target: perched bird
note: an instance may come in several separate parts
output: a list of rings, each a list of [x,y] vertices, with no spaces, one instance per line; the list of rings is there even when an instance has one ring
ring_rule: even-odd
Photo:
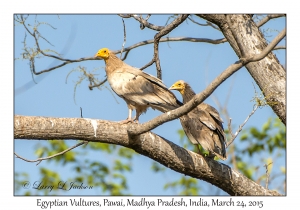
[[[209,157],[217,156],[223,160],[227,159],[226,150],[226,139],[222,124],[223,122],[219,115],[218,111],[213,107],[205,103],[201,103],[195,108],[187,114],[180,117],[181,124],[187,136],[191,142],[195,145],[200,144],[205,150],[209,151]],[[182,80],[179,80],[172,85],[169,89],[176,90],[180,92],[183,98],[183,104],[189,102],[195,95],[195,93],[192,89],[189,84]]]
[[[128,119],[121,121],[122,123],[133,122],[135,119],[137,123],[140,115],[146,111],[148,107],[164,112],[175,109],[183,104],[179,101],[178,101],[175,95],[163,84],[161,80],[155,77],[127,64],[120,59],[107,48],[102,48],[96,53],[95,57],[99,57],[104,59],[106,65],[105,69],[108,81],[112,89],[115,93],[126,101],[129,110]],[[132,110],[136,110],[136,116],[132,120]]]

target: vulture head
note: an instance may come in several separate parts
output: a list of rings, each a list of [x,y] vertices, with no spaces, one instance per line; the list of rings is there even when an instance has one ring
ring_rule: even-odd
[[[171,90],[175,90],[179,91],[182,95],[184,94],[186,83],[182,80],[180,80],[176,82],[168,89]]]
[[[110,54],[110,52],[108,48],[104,48],[100,49],[96,54],[95,57],[99,57],[105,60],[107,60],[109,58]]]

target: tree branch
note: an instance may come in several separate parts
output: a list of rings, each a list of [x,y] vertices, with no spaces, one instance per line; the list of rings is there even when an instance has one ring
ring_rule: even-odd
[[[140,25],[140,29],[143,30],[145,27],[145,25],[141,23]],[[151,16],[151,13],[150,15],[149,13],[145,19],[146,22]]]
[[[189,20],[198,25],[203,26],[210,26],[215,29],[219,31],[221,30],[216,26],[208,21],[206,21],[206,24],[202,24],[197,22],[191,18],[189,16],[188,18]]]
[[[47,160],[63,154],[64,154],[69,151],[76,148],[77,147],[88,143],[88,141],[83,141],[85,142],[81,142],[63,151],[53,155],[47,157],[41,158],[39,158],[35,160],[29,160],[22,157],[14,152],[14,154],[15,154],[17,158],[21,159],[27,162],[39,162],[35,165],[39,165],[43,160]]]
[[[61,61],[65,61],[65,62],[59,65],[42,71],[38,72],[35,71],[34,58],[35,57],[31,56],[30,60],[33,73],[36,75],[42,74],[43,73],[48,72],[61,67],[67,64],[71,63],[84,61],[89,60],[94,60],[94,58],[92,57],[86,58],[82,58],[74,60],[61,58],[61,57],[45,53],[42,49],[41,51],[39,44],[37,36],[39,33],[36,27],[35,27],[33,32],[31,32],[28,28],[25,23],[26,22],[26,18],[25,21],[22,15],[21,16],[22,23],[27,32],[34,38],[37,47],[37,51],[46,57],[48,57],[53,58]]]
[[[158,53],[158,49],[159,41],[161,38],[163,36],[169,33],[173,30],[179,25],[190,15],[186,14],[183,14],[185,15],[180,15],[168,25],[163,28],[160,32],[155,35],[154,40],[154,57],[156,65],[157,73],[157,77],[160,79],[162,79],[161,69],[159,57]]]
[[[122,55],[126,41],[126,28],[125,23],[123,17],[122,19],[123,27],[124,39],[121,50],[120,55],[120,59],[122,59]]]
[[[173,143],[151,132],[150,132],[131,138],[127,135],[127,126],[118,123],[101,120],[90,119],[86,118],[53,118],[45,117],[23,116],[16,115],[14,119],[14,135],[15,139],[32,139],[36,140],[43,139],[76,139],[91,142],[99,142],[120,145],[134,150],[139,153],[152,159],[177,172],[199,179],[206,181],[222,189],[230,195],[280,195],[277,191],[267,190],[264,187],[259,185],[242,174],[226,165],[205,157],[180,147]]]
[[[138,135],[153,129],[162,124],[169,121],[176,119],[189,112],[205,100],[217,87],[234,73],[240,69],[245,65],[251,62],[259,61],[269,54],[272,50],[281,40],[285,36],[286,30],[284,29],[260,54],[241,59],[242,62],[239,61],[231,65],[216,78],[212,82],[205,90],[193,97],[194,98],[184,105],[176,109],[163,114],[147,122],[139,125],[136,125],[132,123],[128,125],[128,131],[129,135]]]
[[[286,28],[284,28],[274,39],[260,54],[253,55],[252,57],[246,59],[242,58],[240,60],[247,62],[247,63],[261,60],[262,59],[268,55],[276,46],[286,35]]]
[[[151,58],[153,59],[148,63],[142,67],[141,66],[140,70],[144,70],[146,68],[150,66],[155,62],[155,58]]]
[[[257,62],[248,63],[245,67],[262,91],[263,95],[268,99],[268,104],[273,110],[284,124],[286,124],[286,71],[273,53],[269,53],[265,58]],[[237,34],[239,42],[244,44],[243,45],[244,52],[254,55],[263,51],[268,44],[265,38],[253,20],[251,15],[246,14],[242,15],[231,15],[232,21],[239,32]],[[232,34],[227,23],[225,15],[205,15],[199,15],[199,16],[219,26],[219,27],[227,40],[239,58],[243,57],[240,52],[236,43],[236,39]],[[261,68],[266,69],[261,72]]]
[[[28,33],[34,38],[38,48],[38,51],[42,54],[47,57],[51,57],[53,58],[64,62],[56,66],[37,72],[33,68],[33,72],[36,76],[37,75],[51,71],[72,63],[85,61],[92,60],[99,60],[92,57],[85,57],[77,59],[67,59],[45,53],[39,48],[39,44],[35,33],[30,31],[26,25],[25,24],[26,19],[21,19],[24,21],[22,22],[21,22]],[[162,38],[158,41],[160,42],[179,41],[200,42],[201,42],[213,44],[219,44],[227,42],[227,38],[215,39],[198,38],[190,37],[174,37],[170,38],[168,37],[166,38]],[[124,49],[123,51],[126,52],[125,57],[121,60],[125,60],[127,55],[130,50],[141,46],[154,43],[155,41],[153,38],[152,40],[148,40],[142,41]],[[160,31],[161,30],[165,28],[164,26],[156,26],[152,24],[148,23],[149,25],[145,24],[149,27],[151,24],[151,29]],[[133,16],[131,15],[127,15],[119,14],[120,17],[125,18],[130,18]],[[279,46],[275,48],[274,49],[274,50],[281,49],[285,49],[285,47]],[[120,50],[114,51],[115,54],[121,53],[122,49]],[[267,18],[269,18],[273,17],[274,19],[276,15],[268,15],[271,16]],[[143,69],[144,69],[150,65],[148,64],[143,67]],[[277,17],[286,16],[284,15],[278,15]],[[34,59],[29,62],[34,62]],[[146,22],[142,21],[140,22],[144,23]],[[140,17],[137,16],[135,19]],[[33,66],[34,68],[34,63]]]
[[[286,46],[277,46],[273,49],[275,50],[286,49]]]
[[[270,20],[272,19],[282,17],[287,15],[284,14],[270,14],[272,15],[268,15],[258,23],[256,24],[259,28],[260,27],[266,23]]]
[[[228,127],[229,131],[232,137],[232,138],[227,144],[226,148],[228,148],[230,146],[237,136],[242,129],[243,127],[247,122],[250,118],[255,112],[259,106],[255,105],[255,106],[251,113],[248,115],[243,124],[240,125],[239,128],[233,136],[232,132],[231,123],[231,118],[228,125]]]
[[[92,82],[95,84],[93,86],[91,80],[90,82],[89,88],[91,91],[94,87],[98,87],[104,84],[107,80],[107,78],[106,78],[98,84],[96,82]]]
[[[266,169],[266,189],[268,189],[269,178],[270,176],[268,169],[268,166],[271,164],[273,164],[273,162],[268,163],[270,164],[264,164],[264,166]]]
[[[124,18],[127,18],[132,17],[141,23],[143,26],[153,30],[159,31],[165,28],[164,26],[159,26],[152,24],[148,22],[140,16],[138,15],[130,14],[132,15],[118,15]],[[141,29],[143,29],[142,27]]]
[[[196,38],[192,37],[168,37],[166,38],[162,38],[161,37],[160,42],[179,41],[199,42],[201,42],[213,44],[219,44],[227,42],[225,38],[217,39]],[[65,62],[59,65],[43,70],[39,72],[35,72],[36,76],[37,75],[44,73],[49,72],[56,69],[71,63],[86,61],[91,60],[102,60],[101,58],[87,57],[83,58],[81,58],[73,60],[71,59],[65,59],[64,58]],[[135,48],[146,45],[154,43],[154,39],[150,39],[152,40],[147,40],[139,42],[133,45],[126,48],[124,48],[123,52],[125,52],[126,53],[123,59],[121,60],[125,60],[129,51]],[[117,51],[113,51],[113,53],[118,54],[122,51],[121,50],[115,50]],[[60,61],[62,59],[61,57]],[[152,62],[151,66],[153,64]],[[146,68],[145,66],[144,69]]]
[[[225,38],[217,39],[196,38],[192,37],[165,37],[167,38],[162,38],[158,41],[161,42],[177,41],[181,41],[198,42],[214,44],[221,44],[227,42]],[[152,40],[146,40],[139,42],[124,49],[124,52],[127,52],[135,48],[149,44],[150,44],[154,43],[154,39],[150,39]],[[117,51],[113,51],[113,53],[117,54],[121,52],[121,50],[115,50]]]
[[[232,34],[235,40],[238,47],[239,51],[242,56],[240,57],[244,57],[249,56],[246,54],[248,53],[243,50],[244,48],[243,49],[242,44],[237,37],[238,37],[237,34],[238,33],[232,22],[230,17],[232,16],[228,14],[229,15],[225,15],[227,22],[227,23],[229,27],[230,31]]]

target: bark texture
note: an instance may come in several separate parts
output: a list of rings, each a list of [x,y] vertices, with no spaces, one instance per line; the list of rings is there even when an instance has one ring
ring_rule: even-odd
[[[22,139],[26,140],[30,139],[37,140],[43,139],[47,140],[56,139],[84,140],[86,141],[107,143],[120,145],[134,150],[139,153],[152,159],[180,173],[199,179],[206,181],[222,189],[230,195],[259,195],[280,196],[278,192],[266,189],[228,166],[219,162],[209,159],[180,147],[173,143],[151,132],[147,132],[143,134],[130,138],[127,131],[127,125],[121,125],[118,123],[108,121],[83,118],[54,118],[46,117],[24,116],[16,115],[14,121],[14,135],[15,139]]]
[[[207,14],[203,15],[198,15],[198,16],[211,22],[219,26],[219,27],[229,43],[232,47],[239,58],[243,58],[252,55],[258,54],[265,49],[268,44],[263,35],[253,20],[251,15],[212,15]],[[248,63],[245,67],[259,86],[267,101],[270,106],[285,125],[286,123],[286,71],[280,63],[275,55],[271,52],[262,60],[255,62]]]

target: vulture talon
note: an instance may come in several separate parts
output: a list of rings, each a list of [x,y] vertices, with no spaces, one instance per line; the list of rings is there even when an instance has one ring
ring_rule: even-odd
[[[121,124],[133,123],[134,121],[131,119],[126,119],[124,120],[117,122]]]

